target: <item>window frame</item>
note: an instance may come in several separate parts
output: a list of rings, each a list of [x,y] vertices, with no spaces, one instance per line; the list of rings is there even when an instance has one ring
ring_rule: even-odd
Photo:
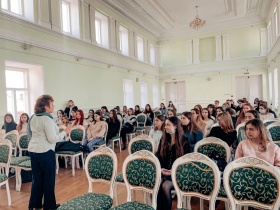
[[[137,53],[137,59],[140,61],[144,62],[145,57],[144,50],[144,38],[142,36],[138,35],[136,37]],[[142,46],[143,50],[140,52],[143,54],[142,59],[140,59],[139,54],[138,39],[139,38],[143,39],[142,40]]]
[[[63,33],[70,34],[72,34],[71,17],[71,3],[67,1],[63,0],[61,0],[61,25],[62,29],[61,27]],[[63,28],[63,14],[62,10],[63,12],[62,6],[63,8],[63,3],[67,5],[68,5],[68,9],[69,11],[68,15],[69,21],[69,33],[68,31],[64,31]]]
[[[149,51],[149,56],[150,64],[154,66],[156,66],[156,46],[154,44],[150,43],[149,49],[150,53]],[[154,54],[153,59],[154,63],[152,63],[151,55],[152,57],[151,50],[151,46],[153,46]]]
[[[148,82],[144,81],[140,81],[140,92],[141,106],[143,108],[145,108],[146,104],[149,104],[149,93]],[[144,101],[145,99],[144,100],[142,93],[143,95],[142,90],[142,84],[145,84],[146,86],[147,91],[146,94],[148,94],[144,97],[146,97],[146,101]],[[147,103],[144,103],[145,102]]]
[[[134,84],[132,79],[123,79],[123,91],[124,101],[124,105],[128,107],[128,108],[134,107],[135,103],[134,98]],[[126,100],[127,94],[125,86],[125,82],[131,82],[132,84],[132,100],[131,105],[132,103],[131,107],[129,107],[129,105]]]
[[[21,18],[24,18],[25,14],[24,16],[25,13],[24,12],[24,0],[19,0],[20,4],[21,3],[20,7],[21,5],[20,9],[21,7],[21,14],[16,13],[11,11],[11,0],[7,0],[8,9],[6,9],[2,8],[2,1],[1,4],[1,10],[7,13],[9,13],[13,15],[17,16]]]
[[[95,35],[97,44],[102,46],[102,38],[101,23],[101,19],[95,17],[95,21],[94,19],[95,23]],[[99,34],[100,44],[97,39],[98,35],[97,37],[97,32],[96,28],[97,26],[96,22],[98,22],[99,28]]]

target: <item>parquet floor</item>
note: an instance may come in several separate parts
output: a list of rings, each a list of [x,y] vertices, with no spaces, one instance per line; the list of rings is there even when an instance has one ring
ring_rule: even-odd
[[[83,194],[88,192],[88,182],[85,173],[82,169],[76,169],[76,173],[75,177],[72,176],[72,172],[70,166],[66,169],[60,169],[58,175],[56,175],[56,186],[55,190],[57,203],[63,204],[63,203],[72,198]],[[3,185],[0,190],[0,210],[21,210],[28,209],[28,205],[30,194],[31,187],[31,183],[22,184],[21,191],[17,192],[15,189],[15,178],[11,178],[9,181],[11,195],[12,205],[8,208],[6,189]],[[118,160],[118,173],[120,173],[122,169],[122,164],[128,155],[127,150],[119,152],[119,148],[115,148]],[[109,193],[109,185],[104,184],[100,183],[93,183],[93,191],[95,192],[107,194]],[[118,187],[119,201],[120,204],[126,202],[126,189],[123,185]],[[195,210],[201,209],[199,207],[199,200],[193,197],[192,202],[192,209]],[[143,196],[142,192],[138,191],[136,193],[136,200],[143,203]],[[173,201],[172,209],[176,209],[177,203],[176,197]],[[217,209],[220,210],[224,209],[224,205],[222,201]],[[204,209],[208,209],[206,200],[204,203]]]

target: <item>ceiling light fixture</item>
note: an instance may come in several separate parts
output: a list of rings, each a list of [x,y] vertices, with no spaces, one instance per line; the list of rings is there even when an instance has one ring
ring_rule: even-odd
[[[190,27],[196,30],[197,30],[206,24],[206,20],[203,20],[199,18],[198,11],[198,6],[196,6],[196,10],[197,14],[195,19],[191,22],[189,24]]]

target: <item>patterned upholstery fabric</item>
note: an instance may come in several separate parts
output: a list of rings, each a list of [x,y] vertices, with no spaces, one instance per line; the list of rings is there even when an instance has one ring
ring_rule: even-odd
[[[102,194],[96,193],[86,193],[86,194],[76,197],[66,202],[57,209],[62,210],[106,210],[110,208],[112,206],[113,202],[112,198],[110,196]]]
[[[81,129],[75,129],[73,130],[72,130],[70,135],[71,135],[72,142],[73,141],[82,141],[83,137],[83,130]]]
[[[26,135],[22,136],[19,140],[19,144],[20,148],[25,149],[29,148],[28,147],[29,142],[28,137],[29,136]]]
[[[111,138],[112,140],[117,139],[121,138],[120,137],[119,135],[116,136]]]
[[[55,153],[58,154],[63,154],[76,155],[74,154],[83,153],[80,151],[76,151],[78,152],[72,151],[59,151]]]
[[[226,190],[225,192],[224,186],[221,185],[218,193],[218,196],[225,197],[227,197]]]
[[[156,167],[154,163],[149,160],[143,159],[137,159],[130,161],[127,165],[126,170],[126,174],[128,182],[133,186],[142,186],[151,189],[154,187],[156,178]]]
[[[178,186],[182,191],[187,192],[195,192],[200,193],[206,195],[210,195],[212,192],[214,188],[214,175],[213,171],[210,167],[203,163],[198,162],[194,161],[196,162],[191,162],[178,166],[176,173],[176,179]]]
[[[6,136],[5,139],[9,139],[7,140],[11,141],[13,149],[14,147],[15,149],[17,142],[17,135],[15,134],[10,134]]]
[[[238,143],[242,142],[241,141],[246,139],[247,138],[244,139],[245,130],[245,126],[241,127],[240,126],[238,133]]]
[[[229,180],[229,185],[233,196],[238,200],[253,200],[265,204],[272,204],[275,200],[279,191],[277,181],[273,174],[259,168],[255,167],[245,167],[243,168],[238,168],[234,170],[230,173]]]
[[[97,155],[99,156],[95,156],[90,159],[89,162],[88,166],[89,174],[93,179],[100,179],[111,180],[113,172],[113,161],[111,157],[107,155]]]
[[[265,123],[264,122],[265,127],[269,126],[270,124],[274,123],[274,121],[270,121]]]
[[[274,143],[280,147],[280,143],[276,142],[278,143]]]
[[[203,154],[209,157],[215,156],[219,156],[221,158],[226,158],[226,151],[224,147],[220,145],[216,144],[207,144],[203,145],[198,148],[198,152]]]
[[[142,116],[137,116],[137,119],[136,119],[138,123],[144,123],[145,121],[145,116],[141,115]]]
[[[118,182],[123,182],[124,183],[123,173],[121,173],[117,175],[115,181]]]
[[[143,150],[147,150],[151,152],[153,152],[152,149],[152,145],[149,141],[145,140],[138,140],[140,141],[135,141],[131,146],[131,152],[132,154],[138,151]]]
[[[23,162],[30,160],[30,157],[26,156],[21,156],[23,157],[12,157],[11,160],[10,165],[12,166],[16,166]]]
[[[28,160],[23,162],[19,164],[18,165],[18,166],[27,168],[31,168],[31,160]]]
[[[159,111],[155,111],[154,114],[156,116],[161,114],[161,112]]]
[[[0,148],[0,163],[6,163],[8,162],[9,154],[9,146],[5,145],[1,145]]]
[[[0,183],[3,182],[9,178],[5,175],[7,174],[0,174]]]
[[[105,144],[107,142],[104,140],[96,144],[97,145],[99,146]]]
[[[280,126],[276,126],[278,127],[273,127],[269,129],[269,131],[271,135],[273,141],[279,141],[280,139]]]
[[[120,205],[113,208],[110,209],[112,210],[154,210],[154,208],[152,208],[152,207],[145,204],[133,202],[128,202],[124,203]]]
[[[136,127],[136,130],[145,130],[145,127]]]

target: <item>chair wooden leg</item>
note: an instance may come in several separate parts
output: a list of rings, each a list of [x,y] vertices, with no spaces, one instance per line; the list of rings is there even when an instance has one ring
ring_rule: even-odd
[[[204,201],[201,197],[200,199],[200,210],[203,210],[204,208]]]
[[[83,171],[85,169],[84,166],[85,162],[84,164],[84,160],[83,153],[81,154],[82,160]]]
[[[144,191],[143,194],[144,192],[144,204],[148,205],[146,204],[148,204],[147,201],[147,192]]]
[[[114,143],[116,142],[112,141],[111,140],[112,144],[112,149],[114,152]]]
[[[17,191],[20,191],[21,189],[22,182],[21,173],[21,168],[18,168],[17,172],[18,170],[18,177],[17,175],[18,181],[18,186],[16,188]]]
[[[115,188],[114,186],[115,190],[115,194],[116,202],[116,206],[120,205],[118,203],[118,184],[115,183]]]
[[[20,174],[19,169],[18,167],[15,167],[16,177],[16,191],[20,191],[19,186],[19,182],[20,176],[19,178]]]
[[[8,206],[11,206],[11,197],[10,192],[8,179],[6,183],[6,188],[8,200]]]
[[[72,159],[72,176],[75,176],[75,156],[74,156],[70,159]]]
[[[121,153],[121,142],[119,138],[118,143],[120,151]]]
[[[65,163],[65,167],[67,170],[67,156],[64,156]]]
[[[57,154],[56,156],[56,174],[58,174],[59,168],[59,164],[58,160],[59,156]]]
[[[187,209],[191,209],[191,196],[187,196]]]

